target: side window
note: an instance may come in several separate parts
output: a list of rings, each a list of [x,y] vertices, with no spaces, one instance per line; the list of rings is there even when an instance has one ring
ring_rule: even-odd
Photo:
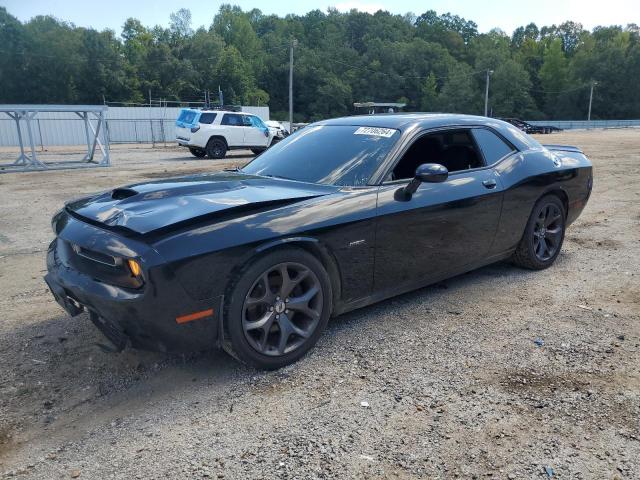
[[[484,166],[481,154],[477,149],[470,131],[466,129],[458,129],[422,135],[416,139],[405,153],[386,180],[412,179],[418,166],[425,163],[435,163],[443,165],[451,172],[477,168]]]
[[[199,123],[202,124],[212,124],[214,121],[216,117],[216,113],[212,113],[206,112],[208,113],[202,113],[200,116]]]
[[[473,129],[473,134],[476,141],[484,156],[485,160],[488,165],[492,165],[507,155],[514,151],[514,148],[508,144],[491,131],[483,128]]]
[[[224,114],[224,115],[221,122],[222,125],[235,126],[243,126],[243,117],[242,115],[234,114]]]
[[[250,127],[253,125],[252,122],[251,117],[246,115],[243,115],[242,118],[243,125],[246,127]]]

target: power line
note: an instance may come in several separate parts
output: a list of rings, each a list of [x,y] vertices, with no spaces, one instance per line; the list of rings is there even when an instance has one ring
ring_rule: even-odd
[[[583,85],[565,90],[555,91],[540,89],[530,89],[527,91],[532,92],[538,93],[553,94],[561,94],[584,89],[590,85],[591,84],[583,84]]]

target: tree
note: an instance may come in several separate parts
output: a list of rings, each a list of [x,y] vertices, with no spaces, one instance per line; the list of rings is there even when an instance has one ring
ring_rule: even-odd
[[[555,39],[545,50],[543,63],[539,71],[539,75],[542,87],[545,93],[545,101],[544,105],[546,113],[552,118],[558,118],[561,111],[562,113],[562,94],[568,86],[568,62],[562,48],[562,43],[560,39]]]
[[[527,118],[535,112],[534,104],[529,92],[531,84],[528,74],[522,66],[513,60],[509,59],[496,68],[492,76],[491,85],[491,89],[490,106],[493,116],[502,116],[506,117],[511,116]]]
[[[175,35],[179,37],[187,37],[193,35],[193,30],[191,27],[192,16],[190,10],[185,8],[181,8],[176,12],[170,14],[170,31]]]
[[[422,111],[436,111],[438,98],[437,85],[435,74],[431,73],[424,82],[422,86],[422,94],[421,98],[420,107]]]
[[[445,83],[438,97],[438,104],[443,111],[458,113],[479,113],[479,92],[473,87],[473,73],[470,67],[462,62],[453,66]]]
[[[354,101],[406,101],[408,110],[432,110],[482,113],[486,71],[493,70],[490,104],[495,115],[515,115],[531,118],[585,118],[591,81],[597,81],[593,103],[593,118],[637,118],[640,114],[640,29],[637,25],[596,27],[589,33],[579,23],[568,21],[559,25],[541,26],[532,23],[516,28],[511,37],[497,28],[481,35],[473,21],[448,13],[440,14],[432,10],[419,14],[396,15],[382,10],[370,14],[358,11],[314,10],[302,15],[267,15],[258,9],[243,11],[239,6],[222,5],[207,27],[192,28],[190,11],[182,8],[169,16],[169,27],[149,27],[132,18],[125,20],[120,37],[108,30],[98,31],[77,26],[43,15],[22,23],[0,6],[0,101],[11,103],[101,103],[103,96],[110,101],[147,102],[150,89],[153,97],[187,101],[203,100],[203,92],[222,88],[228,103],[267,104],[274,113],[288,111],[289,45],[296,38],[294,70],[294,111],[296,122],[352,113]]]

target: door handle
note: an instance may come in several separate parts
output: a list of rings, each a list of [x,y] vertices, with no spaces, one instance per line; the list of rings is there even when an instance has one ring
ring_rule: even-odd
[[[497,186],[497,182],[493,179],[487,179],[489,180],[485,180],[481,183],[488,189],[493,189]]]

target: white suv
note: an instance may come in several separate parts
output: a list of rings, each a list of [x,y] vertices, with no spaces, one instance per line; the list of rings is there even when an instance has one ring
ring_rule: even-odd
[[[176,139],[179,145],[187,147],[194,156],[201,158],[206,156],[217,159],[224,158],[228,150],[237,149],[249,149],[255,154],[260,153],[271,145],[274,135],[261,119],[257,116],[241,112],[214,110],[183,109],[176,121]]]

